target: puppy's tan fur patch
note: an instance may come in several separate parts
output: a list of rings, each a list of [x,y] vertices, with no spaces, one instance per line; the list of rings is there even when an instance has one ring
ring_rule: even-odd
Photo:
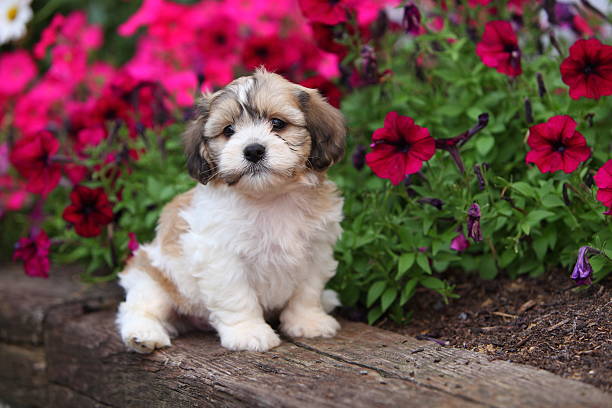
[[[122,274],[127,274],[131,269],[143,271],[152,278],[161,288],[164,292],[168,294],[175,304],[181,304],[185,302],[185,300],[180,294],[174,282],[161,270],[153,266],[148,255],[145,251],[139,250],[135,254],[127,263],[125,268]]]
[[[189,207],[196,189],[192,189],[175,197],[170,203],[166,205],[161,214],[159,221],[157,235],[156,239],[159,240],[161,250],[164,255],[175,257],[182,256],[182,251],[179,237],[188,230],[188,224],[180,214],[181,211]]]

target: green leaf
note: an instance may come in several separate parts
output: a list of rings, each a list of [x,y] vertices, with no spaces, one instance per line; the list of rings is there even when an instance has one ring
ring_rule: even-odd
[[[555,213],[545,210],[534,210],[527,214],[527,216],[520,222],[519,227],[523,230],[525,234],[529,234],[532,228],[540,224],[542,220],[555,215]]]
[[[409,280],[404,287],[401,294],[400,301],[400,306],[402,306],[414,295],[416,287],[420,279],[415,277]]]
[[[534,239],[532,246],[536,255],[539,260],[543,260],[548,248],[548,237],[544,235],[542,235]]]
[[[368,324],[372,325],[373,324],[382,316],[383,312],[382,307],[378,306],[369,311],[368,314],[367,318],[368,320]]]
[[[535,197],[536,193],[532,186],[531,186],[525,182],[517,182],[512,184],[512,189],[516,190],[518,192],[527,197]]]
[[[427,256],[423,253],[419,252],[416,257],[416,262],[422,270],[428,274],[432,273]]]
[[[386,289],[381,298],[381,303],[382,311],[385,312],[391,305],[396,298],[397,296],[397,288],[393,287],[390,287]]]
[[[405,253],[400,256],[398,264],[398,271],[396,279],[400,278],[411,268],[414,263],[416,258],[415,253]]]
[[[348,285],[345,289],[341,291],[341,297],[342,305],[350,307],[354,306],[357,302],[359,298],[359,287],[355,285]]]
[[[437,278],[433,277],[429,276],[431,277],[426,277],[420,280],[420,284],[425,287],[430,289],[437,290],[445,288],[445,282]]]
[[[562,207],[566,205],[563,201],[558,195],[554,194],[549,194],[542,197],[542,204],[545,208],[549,208]]]
[[[479,273],[481,278],[486,279],[494,279],[497,274],[497,268],[495,264],[495,261],[491,255],[487,253],[487,255],[482,256],[479,266]]]
[[[483,156],[486,156],[491,150],[495,144],[495,140],[492,136],[488,135],[481,135],[480,137],[476,138],[476,148],[479,153]]]
[[[378,281],[373,284],[370,288],[367,295],[366,305],[367,307],[371,307],[374,302],[380,297],[384,290],[386,286],[386,282],[384,281]]]

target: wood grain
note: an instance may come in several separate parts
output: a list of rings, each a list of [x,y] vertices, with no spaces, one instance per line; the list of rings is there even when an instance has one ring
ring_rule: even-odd
[[[121,294],[114,286],[88,287],[74,279],[74,273],[57,272],[47,281],[25,277],[14,267],[0,268],[0,402],[9,403],[11,407],[198,407],[202,406],[309,407],[385,407],[408,406],[461,407],[612,407],[612,396],[588,385],[559,377],[541,370],[501,361],[489,361],[485,355],[441,346],[357,323],[342,321],[343,329],[335,339],[285,339],[281,346],[268,353],[231,352],[222,348],[214,332],[188,333],[175,340],[172,347],[146,356],[126,352],[118,337],[114,324],[115,306]]]

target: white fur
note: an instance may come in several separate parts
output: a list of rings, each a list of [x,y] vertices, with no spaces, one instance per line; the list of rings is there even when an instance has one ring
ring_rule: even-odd
[[[280,338],[264,320],[264,313],[280,311],[281,329],[290,336],[333,336],[339,328],[338,322],[326,313],[339,303],[333,291],[323,291],[324,285],[334,275],[337,263],[333,258],[333,246],[341,232],[340,226],[342,201],[337,197],[323,214],[316,214],[312,208],[315,188],[313,181],[306,178],[293,184],[289,190],[275,195],[269,194],[255,198],[242,194],[234,188],[226,185],[198,185],[190,205],[180,215],[189,225],[188,231],[179,237],[183,255],[175,257],[165,255],[157,240],[138,249],[146,252],[152,264],[170,278],[185,301],[177,304],[146,272],[131,268],[121,275],[120,282],[127,292],[126,301],[121,304],[117,321],[123,340],[130,349],[140,352],[151,352],[156,348],[170,346],[170,335],[175,334],[171,319],[174,312],[206,319],[219,332],[222,346],[235,350],[263,351],[280,345]]]

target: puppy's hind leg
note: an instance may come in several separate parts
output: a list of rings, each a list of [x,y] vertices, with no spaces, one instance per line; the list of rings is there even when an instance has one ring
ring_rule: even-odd
[[[128,349],[141,353],[150,353],[159,348],[171,346],[170,336],[175,334],[174,329],[170,322],[173,312],[173,303],[170,296],[159,283],[152,278],[137,261],[130,263],[126,270],[120,277],[120,282],[126,292],[126,300],[120,304],[116,322],[122,339]],[[134,257],[147,257],[146,253],[139,251]],[[146,267],[152,267],[149,263]]]

